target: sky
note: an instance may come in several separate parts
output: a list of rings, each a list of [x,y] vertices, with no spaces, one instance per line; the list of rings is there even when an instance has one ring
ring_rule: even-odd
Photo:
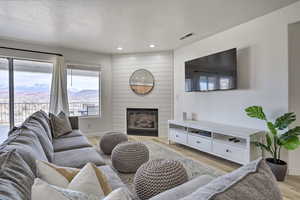
[[[14,59],[14,67],[16,71],[14,73],[14,84],[16,88],[20,87],[24,88],[25,87],[30,87],[42,85],[48,85],[50,89],[51,81],[51,77],[52,79],[51,73],[53,65],[52,63],[32,61],[26,60],[22,60]],[[98,82],[97,72],[88,72],[80,70],[73,70],[72,79],[71,82],[70,70],[68,70],[68,78],[67,76],[68,88],[75,90],[98,90],[99,86],[99,80]],[[8,63],[7,59],[0,58],[0,89],[8,89]],[[24,68],[26,71],[31,70],[34,72],[24,72]],[[83,76],[85,74],[91,77]],[[49,72],[47,73],[40,73],[42,72]]]
[[[14,75],[14,86],[17,87],[32,87],[40,85],[51,85],[51,74],[42,73],[22,72],[15,72]],[[97,78],[96,77],[76,76],[73,75],[72,80],[72,86],[71,83],[71,76],[68,76],[68,88],[70,88],[78,90],[98,90],[99,86],[99,83]],[[3,70],[0,70],[0,89],[8,89],[8,72]]]

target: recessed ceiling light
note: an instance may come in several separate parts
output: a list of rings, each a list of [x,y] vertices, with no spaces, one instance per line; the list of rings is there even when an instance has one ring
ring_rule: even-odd
[[[121,47],[117,47],[117,51],[118,49],[120,51],[124,49]]]
[[[156,46],[154,44],[150,44],[149,46],[150,48],[154,48]]]

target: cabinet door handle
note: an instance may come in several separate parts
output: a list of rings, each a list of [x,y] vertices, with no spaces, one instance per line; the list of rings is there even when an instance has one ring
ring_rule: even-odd
[[[175,137],[180,137],[177,135],[175,135]]]
[[[226,149],[226,152],[230,153],[231,151],[228,149]]]
[[[199,144],[202,142],[198,141],[195,143]]]

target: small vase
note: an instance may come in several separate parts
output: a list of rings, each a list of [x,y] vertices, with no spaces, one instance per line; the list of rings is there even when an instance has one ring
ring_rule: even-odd
[[[274,159],[272,158],[268,158],[267,157],[266,162],[271,169],[277,180],[278,181],[282,182],[283,180],[284,182],[287,172],[287,163],[281,160],[277,161],[279,162],[274,162]]]

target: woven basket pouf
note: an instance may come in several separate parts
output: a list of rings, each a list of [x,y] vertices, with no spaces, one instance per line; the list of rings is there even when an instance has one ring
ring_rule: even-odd
[[[113,167],[119,171],[119,172],[128,173],[132,173],[136,172],[139,167],[143,164],[149,160],[149,151],[147,147],[143,143],[137,142],[124,142],[126,143],[121,143],[119,144],[113,149],[111,157]]]
[[[150,198],[160,193],[175,187],[184,183],[188,181],[188,176],[186,171],[182,164],[178,161],[174,160],[158,159],[154,159],[156,160],[151,160],[144,164],[138,169],[134,179],[134,184],[136,192],[138,196],[141,200],[145,200]]]
[[[100,148],[105,154],[110,155],[113,149],[119,144],[123,142],[129,141],[128,140],[128,138],[126,134],[119,132],[108,132],[102,137],[99,144]]]

